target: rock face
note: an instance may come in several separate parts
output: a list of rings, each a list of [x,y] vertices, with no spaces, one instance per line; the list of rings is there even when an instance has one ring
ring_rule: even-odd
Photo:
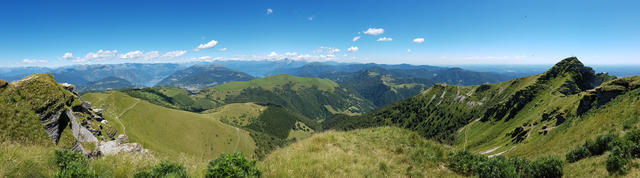
[[[65,83],[60,84],[56,83],[52,76],[47,74],[35,74],[29,76],[22,80],[14,82],[10,84],[5,84],[0,91],[0,97],[4,99],[0,101],[0,106],[4,109],[0,114],[0,128],[9,128],[9,130],[4,130],[0,131],[0,139],[11,139],[15,137],[18,142],[22,140],[31,141],[38,140],[40,144],[49,144],[47,137],[55,145],[60,148],[73,150],[83,153],[88,156],[99,156],[101,151],[99,143],[111,141],[115,141],[116,129],[103,119],[101,109],[92,109],[90,103],[83,101],[76,92],[76,88],[73,85]],[[11,130],[20,130],[12,133]],[[4,112],[5,109],[12,112]],[[42,126],[37,126],[39,122]]]
[[[640,88],[640,75],[635,77],[630,77],[612,80],[600,86],[593,89],[587,91],[583,94],[576,113],[580,115],[588,111],[592,108],[601,106],[607,103],[619,95],[623,94],[632,90]]]
[[[115,140],[103,142],[100,143],[99,148],[102,154],[107,155],[111,155],[123,152],[130,152],[147,153],[148,151],[149,150],[142,148],[141,144],[135,143],[128,143],[128,139],[126,135],[121,134]]]

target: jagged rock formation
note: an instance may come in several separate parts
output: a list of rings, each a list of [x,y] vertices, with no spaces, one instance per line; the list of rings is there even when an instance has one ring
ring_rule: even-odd
[[[617,96],[638,88],[640,88],[640,75],[635,77],[631,77],[618,79],[613,80],[595,88],[587,91],[582,95],[579,106],[577,110],[577,114],[582,114],[594,107],[598,107],[603,105],[610,101]]]
[[[10,141],[40,144],[47,144],[52,143],[58,147],[81,152],[89,156],[95,156],[100,155],[100,142],[115,140],[116,131],[102,116],[100,109],[92,109],[90,103],[83,101],[76,92],[74,86],[66,83],[60,84],[56,83],[52,76],[48,74],[33,74],[22,80],[3,85],[0,94],[1,121],[0,141]],[[47,137],[50,142],[46,143]]]

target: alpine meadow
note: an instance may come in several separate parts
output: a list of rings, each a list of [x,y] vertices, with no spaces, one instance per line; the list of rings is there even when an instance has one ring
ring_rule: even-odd
[[[505,178],[614,177],[640,177],[640,57],[640,3],[632,0],[595,1],[566,0],[518,1],[410,0],[388,1],[333,0],[223,1],[114,1],[10,0],[0,2],[0,119],[0,177],[65,177],[76,178],[131,177],[136,178],[243,177],[460,177]]]

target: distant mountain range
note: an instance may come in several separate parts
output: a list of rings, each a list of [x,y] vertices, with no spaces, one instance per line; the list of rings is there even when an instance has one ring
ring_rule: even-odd
[[[206,88],[211,87],[233,81],[246,81],[254,79],[254,77],[245,73],[229,69],[228,68],[215,65],[195,65],[188,68],[181,70],[177,71],[166,78],[159,82],[156,86],[172,86],[182,88],[191,91],[197,91]]]

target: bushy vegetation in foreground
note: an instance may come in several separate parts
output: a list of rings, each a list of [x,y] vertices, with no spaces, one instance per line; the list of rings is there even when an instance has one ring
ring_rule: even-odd
[[[505,177],[545,177],[549,178],[558,177],[562,177],[563,173],[563,164],[560,159],[552,157],[541,157],[532,162],[526,159],[517,157],[511,158],[507,158],[500,156],[489,158],[466,151],[457,151],[450,154],[448,158],[448,168],[455,172],[467,176],[476,175],[482,178],[485,177],[498,178]]]
[[[632,166],[633,160],[635,158],[640,158],[640,130],[636,129],[626,133],[623,138],[611,133],[597,136],[595,140],[588,140],[582,145],[578,146],[573,150],[566,153],[566,160],[569,162],[576,162],[588,157],[601,155],[608,151],[610,151],[606,159],[606,170],[611,174],[616,174],[623,175],[627,173]]]
[[[148,154],[144,154],[122,153],[115,155],[102,156],[97,158],[87,158],[83,155],[76,152],[65,150],[59,150],[54,147],[46,147],[30,145],[21,145],[4,142],[0,144],[0,177],[142,177],[140,178],[152,177],[156,178],[163,177],[201,177],[205,176],[218,177],[227,177],[224,175],[236,175],[259,176],[261,172],[256,166],[256,161],[246,158],[242,153],[224,154],[216,159],[210,161],[207,167],[207,161],[200,158],[192,158],[182,157],[174,158],[155,156]],[[237,174],[242,171],[245,174]],[[169,159],[173,161],[165,161]]]

